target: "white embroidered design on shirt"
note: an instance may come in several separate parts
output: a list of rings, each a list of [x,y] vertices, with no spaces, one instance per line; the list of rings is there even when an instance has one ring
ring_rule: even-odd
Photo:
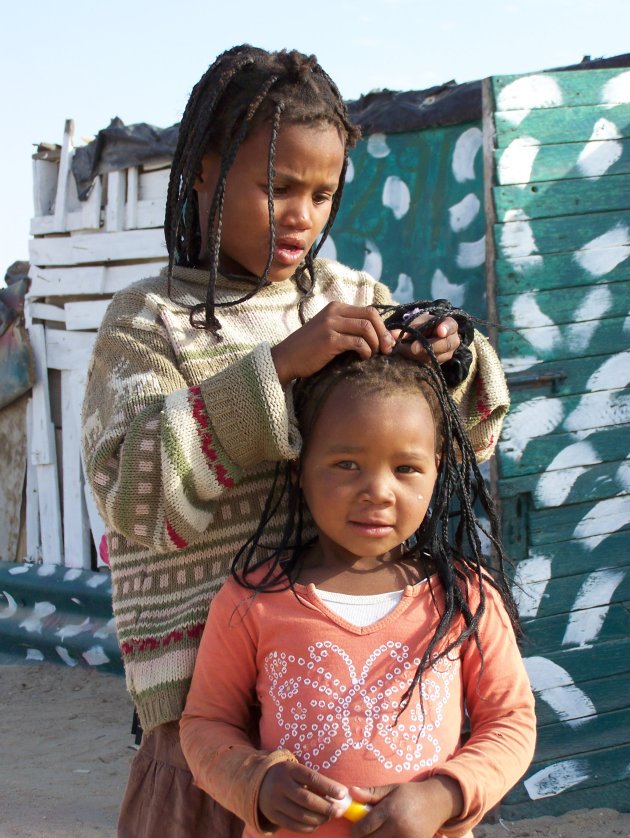
[[[269,694],[277,709],[275,714],[281,737],[278,746],[292,751],[300,762],[316,770],[328,769],[349,749],[366,750],[386,768],[398,772],[418,772],[437,763],[441,748],[436,733],[444,718],[444,708],[450,697],[450,685],[459,670],[459,659],[444,658],[423,674],[422,693],[425,716],[416,690],[410,703],[397,721],[400,700],[409,686],[420,661],[403,642],[389,641],[378,646],[362,665],[356,665],[346,651],[332,641],[320,641],[309,646],[305,658],[278,651],[270,653],[265,659],[265,668],[269,683]],[[346,677],[334,676],[334,672],[344,672]]]

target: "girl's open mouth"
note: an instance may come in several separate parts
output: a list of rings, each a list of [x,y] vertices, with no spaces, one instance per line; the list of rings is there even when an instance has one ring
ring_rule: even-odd
[[[304,252],[304,248],[302,245],[281,241],[276,243],[274,256],[275,255],[276,262],[286,265],[291,265],[299,263],[302,260]]]

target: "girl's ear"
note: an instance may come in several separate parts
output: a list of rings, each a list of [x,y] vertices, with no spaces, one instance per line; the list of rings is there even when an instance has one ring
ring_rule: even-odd
[[[194,188],[197,193],[204,193],[213,195],[215,190],[220,169],[220,163],[219,156],[214,152],[208,152],[203,157],[201,163],[201,170],[194,182]]]

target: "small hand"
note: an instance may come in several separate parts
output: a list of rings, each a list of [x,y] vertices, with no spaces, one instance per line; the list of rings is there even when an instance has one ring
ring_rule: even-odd
[[[458,323],[451,317],[446,317],[435,326],[431,334],[426,336],[439,363],[442,364],[450,360],[461,343],[458,332]],[[428,358],[425,348],[418,340],[411,343],[401,342],[398,346],[398,350],[407,357],[417,361],[426,363]],[[432,314],[424,313],[413,319],[408,325],[420,329],[424,323],[432,319]],[[400,330],[392,330],[392,336],[397,340],[400,334]]]
[[[394,340],[378,312],[372,307],[362,307],[336,302],[332,302],[305,324],[272,349],[272,355],[281,385],[286,386],[292,379],[306,377],[318,371],[336,356],[346,351],[354,351],[363,359],[367,359],[377,352],[388,354],[392,351]]]
[[[354,799],[360,802],[369,803],[373,808],[365,817],[353,826],[351,832],[352,838],[424,838],[433,838],[443,824],[455,817],[462,811],[463,799],[461,789],[457,782],[448,777],[436,775],[426,780],[375,787],[368,789],[351,786],[350,792]]]
[[[342,784],[326,778],[315,771],[295,762],[282,762],[271,767],[264,776],[259,793],[259,808],[264,818],[273,825],[301,833],[309,833],[333,818],[341,816],[341,811],[334,801],[342,799],[347,790]]]

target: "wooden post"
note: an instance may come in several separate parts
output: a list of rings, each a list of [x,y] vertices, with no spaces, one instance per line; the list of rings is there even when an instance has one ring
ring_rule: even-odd
[[[126,176],[125,170],[110,172],[107,177],[107,202],[105,214],[105,227],[107,232],[119,232],[123,230],[125,225]]]
[[[73,120],[66,120],[64,130],[55,201],[54,218],[54,226],[55,232],[64,232],[66,228],[68,189],[68,180],[70,173],[70,167],[74,126]]]
[[[80,406],[83,395],[85,375],[72,370],[61,370],[63,461],[63,515],[65,558],[65,566],[91,570],[90,532],[83,494],[83,477],[81,460],[80,427]]]
[[[42,557],[44,563],[63,564],[63,546],[61,528],[61,515],[54,425],[51,420],[46,357],[46,347],[44,326],[37,324],[30,324],[29,335],[35,360],[36,374],[36,381],[32,389],[33,419],[31,445],[29,455],[36,468],[37,476]]]

